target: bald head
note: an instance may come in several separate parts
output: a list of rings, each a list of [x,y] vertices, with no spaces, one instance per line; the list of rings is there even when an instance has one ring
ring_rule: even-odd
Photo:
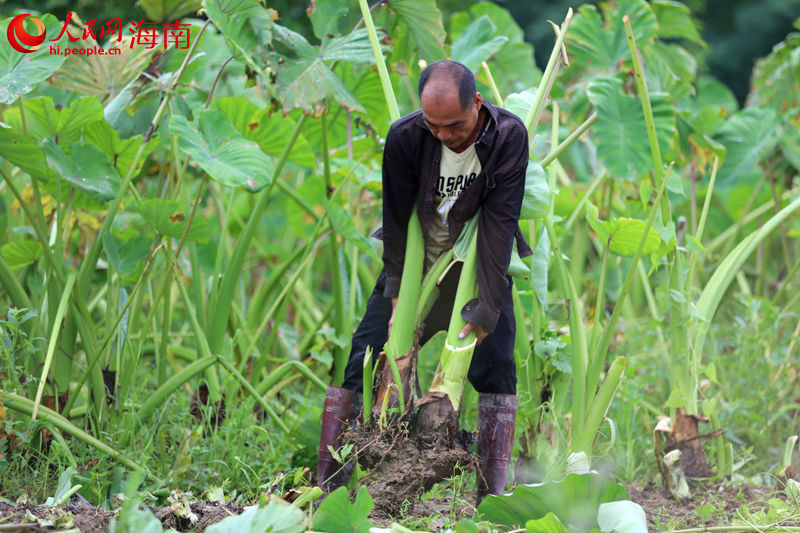
[[[466,109],[474,102],[476,94],[475,78],[470,70],[462,64],[454,61],[446,60],[442,60],[431,63],[424,69],[420,76],[418,87],[418,92],[421,99],[424,91],[427,95],[437,100],[452,98],[457,95],[461,108]]]

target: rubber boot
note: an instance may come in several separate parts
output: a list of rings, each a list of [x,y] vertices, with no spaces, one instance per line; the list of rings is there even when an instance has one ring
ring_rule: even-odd
[[[494,394],[480,393],[478,400],[478,426],[477,449],[480,465],[477,475],[477,505],[489,494],[497,495],[504,493],[513,448],[516,417],[519,396],[507,394]]]
[[[356,413],[355,405],[356,395],[355,391],[332,386],[328,386],[322,417],[322,425],[318,452],[317,485],[326,492],[331,492],[347,482],[350,472],[333,458],[328,446],[336,449],[340,446],[338,442],[340,436],[348,424],[354,421]]]

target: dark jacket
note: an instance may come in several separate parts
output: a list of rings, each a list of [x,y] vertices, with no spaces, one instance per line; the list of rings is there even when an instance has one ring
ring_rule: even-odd
[[[482,206],[477,237],[477,263],[478,298],[468,302],[462,310],[462,318],[491,332],[495,328],[503,299],[511,284],[507,273],[514,241],[517,237],[518,253],[523,257],[532,253],[519,230],[518,223],[523,198],[528,154],[528,139],[526,127],[517,116],[484,100],[488,124],[476,142],[476,151],[482,167],[480,174],[461,194],[448,215],[450,238],[454,243],[465,224]],[[407,227],[413,205],[417,200],[419,221],[424,235],[429,230],[434,211],[436,186],[440,171],[441,143],[428,129],[423,121],[422,112],[418,110],[395,121],[387,134],[382,166],[383,196],[383,257],[387,278],[384,297],[398,297],[406,245]]]

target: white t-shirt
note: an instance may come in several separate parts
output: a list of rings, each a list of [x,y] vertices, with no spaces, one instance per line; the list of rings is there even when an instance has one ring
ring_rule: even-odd
[[[433,218],[430,230],[425,236],[426,255],[425,262],[426,271],[431,266],[443,251],[451,246],[448,225],[448,216],[451,208],[464,189],[473,182],[481,170],[481,164],[473,143],[461,153],[456,153],[443,144],[440,167],[440,176],[437,183],[435,204],[437,212]]]

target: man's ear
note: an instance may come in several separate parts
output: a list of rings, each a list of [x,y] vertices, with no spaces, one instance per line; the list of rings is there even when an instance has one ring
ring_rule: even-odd
[[[481,92],[476,92],[475,100],[475,104],[476,110],[480,110],[482,103],[482,97],[480,93]]]

